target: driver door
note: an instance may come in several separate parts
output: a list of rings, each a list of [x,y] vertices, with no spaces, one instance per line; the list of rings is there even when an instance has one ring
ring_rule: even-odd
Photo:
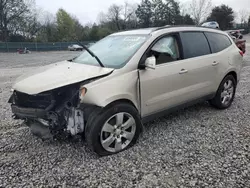
[[[187,72],[183,68],[183,63],[187,63],[182,60],[182,55],[180,49],[180,41],[179,34],[173,34],[164,36],[154,43],[151,49],[148,50],[145,54],[146,57],[143,57],[143,60],[154,55],[156,59],[156,69],[147,69],[140,70],[141,97],[141,112],[143,117],[159,112],[177,105],[182,103],[186,100],[185,93],[185,87],[187,87],[185,80]]]

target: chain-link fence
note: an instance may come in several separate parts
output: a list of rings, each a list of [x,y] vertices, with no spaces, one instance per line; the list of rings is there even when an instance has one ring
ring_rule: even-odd
[[[22,49],[26,48],[31,51],[54,51],[67,50],[68,46],[72,44],[78,44],[75,42],[49,42],[45,43],[27,42],[0,42],[0,52],[17,52],[18,49]],[[82,44],[87,45],[90,43],[94,42],[92,41],[83,41]]]

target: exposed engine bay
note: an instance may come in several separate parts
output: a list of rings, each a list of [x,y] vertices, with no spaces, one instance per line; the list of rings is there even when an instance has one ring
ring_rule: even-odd
[[[89,105],[84,105],[84,106],[80,103],[80,99],[79,92],[80,84],[78,83],[48,91],[34,95],[29,95],[18,91],[14,91],[9,101],[11,105],[12,110],[14,119],[20,119],[24,120],[26,124],[30,127],[32,133],[41,138],[45,140],[53,138],[53,136],[61,132],[61,131],[66,132],[73,136],[84,132],[85,119],[84,115],[84,109],[87,113],[89,107],[94,107]]]

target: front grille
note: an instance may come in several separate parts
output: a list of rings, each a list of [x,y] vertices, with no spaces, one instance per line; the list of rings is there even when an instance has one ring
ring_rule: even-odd
[[[44,109],[48,107],[51,103],[52,99],[52,97],[51,93],[47,92],[35,95],[30,95],[23,93],[15,91],[14,94],[14,98],[15,104],[21,107],[32,108],[37,108]]]

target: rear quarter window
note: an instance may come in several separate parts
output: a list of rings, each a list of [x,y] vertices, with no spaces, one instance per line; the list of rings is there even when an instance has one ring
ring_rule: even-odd
[[[181,35],[182,46],[183,46],[184,59],[192,58],[201,56],[211,54],[210,48],[207,40],[203,32],[193,31],[195,32],[182,32]]]
[[[225,35],[217,33],[207,32],[205,32],[205,34],[209,42],[212,52],[212,53],[216,53],[221,51],[227,48],[232,45],[232,43],[230,39]]]

